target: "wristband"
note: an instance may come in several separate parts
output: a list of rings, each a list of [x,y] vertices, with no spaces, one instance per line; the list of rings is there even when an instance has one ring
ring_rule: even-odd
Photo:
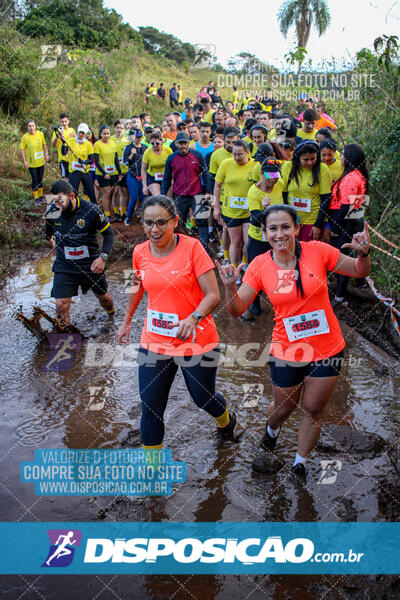
[[[365,258],[370,255],[370,247],[367,252],[362,253],[358,253],[358,256],[362,258]]]

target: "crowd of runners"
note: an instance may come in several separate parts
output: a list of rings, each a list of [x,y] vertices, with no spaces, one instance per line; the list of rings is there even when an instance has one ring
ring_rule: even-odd
[[[74,131],[65,112],[61,114],[50,144],[56,149],[61,178],[53,184],[46,208],[46,235],[56,250],[53,291],[59,314],[68,324],[71,296],[91,289],[110,315],[114,310],[104,271],[113,242],[112,223],[131,224],[134,216],[140,218],[148,240],[133,248],[132,287],[124,320],[115,337],[119,343],[128,343],[132,317],[146,291],[147,313],[140,342],[139,387],[142,404],[141,435],[145,448],[162,448],[164,433],[163,417],[172,383],[179,365],[193,401],[216,420],[218,438],[232,439],[237,418],[224,397],[215,390],[219,336],[211,314],[221,302],[220,289],[224,289],[227,310],[234,317],[256,322],[264,316],[260,300],[264,295],[273,306],[275,323],[270,347],[270,371],[273,393],[262,443],[267,452],[254,459],[253,470],[269,472],[268,453],[274,450],[282,425],[300,402],[303,415],[299,429],[298,449],[292,468],[297,477],[305,479],[305,463],[319,436],[323,412],[340,374],[345,343],[333,307],[346,303],[348,278],[356,278],[361,284],[370,271],[369,240],[364,215],[368,200],[368,172],[363,148],[356,143],[342,144],[340,152],[336,140],[337,126],[321,102],[300,95],[296,110],[288,110],[268,94],[263,98],[246,97],[241,104],[235,87],[230,99],[223,101],[212,81],[201,89],[194,100],[183,97],[182,87],[174,83],[168,93],[170,108],[161,124],[153,123],[152,114],[145,112],[101,126],[97,136],[87,123],[80,123]],[[50,156],[44,137],[31,119],[21,142],[22,161],[31,174],[33,196],[38,203],[43,196],[43,173]],[[146,85],[145,96],[157,95],[162,103],[168,99],[165,86]],[[327,272],[337,273],[336,295],[330,300],[327,283]],[[103,235],[103,247],[98,248],[97,232]],[[219,287],[215,267],[223,284]]]

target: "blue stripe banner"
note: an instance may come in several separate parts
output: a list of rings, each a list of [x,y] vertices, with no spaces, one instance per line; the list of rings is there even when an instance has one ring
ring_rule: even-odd
[[[21,523],[2,522],[0,526],[1,537],[0,574],[243,574],[399,574],[400,525],[396,523],[274,523],[240,522],[197,523],[189,522],[153,523],[121,522],[103,523],[69,522]]]

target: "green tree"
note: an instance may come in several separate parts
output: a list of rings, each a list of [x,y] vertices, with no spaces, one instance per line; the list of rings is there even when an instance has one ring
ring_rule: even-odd
[[[48,0],[40,2],[38,6],[28,10],[24,18],[19,21],[17,28],[24,34],[31,37],[40,37],[69,46],[77,46],[81,48],[102,48],[109,50],[120,47],[123,42],[130,41],[142,48],[141,36],[129,24],[123,23],[122,16],[115,11],[104,7],[102,0]]]
[[[195,55],[195,49],[193,45],[183,42],[173,35],[162,32],[151,26],[138,28],[143,40],[144,48],[151,54],[159,53],[163,55],[167,58],[180,64],[184,62],[193,62]]]
[[[278,12],[278,18],[281,32],[286,38],[290,28],[294,26],[296,30],[297,42],[298,48],[305,49],[307,45],[311,31],[312,26],[314,26],[319,36],[323,35],[329,26],[331,19],[329,9],[326,0],[285,0]],[[302,62],[298,62],[298,74],[300,74]]]

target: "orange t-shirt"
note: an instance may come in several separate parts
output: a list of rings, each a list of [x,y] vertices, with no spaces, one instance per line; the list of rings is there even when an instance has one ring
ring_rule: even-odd
[[[332,188],[331,198],[330,202],[329,209],[340,209],[343,204],[362,204],[366,189],[366,180],[362,173],[356,169],[344,176],[338,184],[334,184]]]
[[[176,139],[177,135],[178,132],[176,130],[175,132],[171,131],[166,131],[168,132],[163,132],[163,134],[162,134],[164,139],[170,139],[174,141]]]
[[[271,353],[274,357],[292,362],[311,362],[333,356],[343,349],[345,344],[338,321],[330,304],[327,283],[327,271],[333,271],[338,261],[340,253],[338,249],[319,241],[300,242],[302,250],[299,266],[304,293],[304,298],[297,292],[295,274],[295,269],[282,269],[274,262],[270,251],[256,257],[247,268],[243,281],[257,292],[261,290],[266,293],[275,311],[275,325],[272,336]]]
[[[336,127],[335,123],[321,115],[321,116],[316,122],[315,129],[318,130],[324,127],[328,127],[333,130],[337,128]]]
[[[191,356],[200,355],[208,352],[217,346],[219,339],[215,324],[211,315],[202,320],[196,330],[196,339],[194,343],[191,338],[185,341],[180,340],[173,336],[172,324],[184,319],[197,309],[204,296],[204,294],[196,278],[207,272],[214,269],[214,264],[204,249],[199,240],[185,235],[179,234],[177,247],[166,257],[156,257],[151,254],[149,240],[134,247],[132,258],[132,269],[141,271],[140,275],[143,287],[148,296],[147,314],[140,340],[141,346],[155,353],[173,356]]]

